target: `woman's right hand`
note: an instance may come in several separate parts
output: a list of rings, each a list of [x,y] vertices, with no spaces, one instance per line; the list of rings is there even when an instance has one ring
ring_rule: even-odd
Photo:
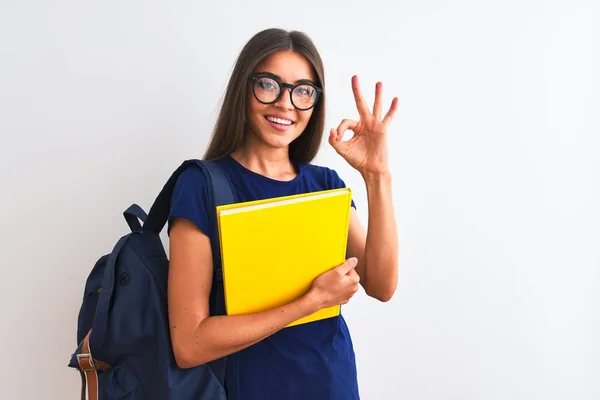
[[[360,278],[358,274],[355,270],[357,263],[357,259],[353,257],[347,260],[342,264],[318,276],[313,282],[310,290],[309,295],[313,296],[321,308],[325,308],[337,305],[348,303],[351,297],[358,291]]]

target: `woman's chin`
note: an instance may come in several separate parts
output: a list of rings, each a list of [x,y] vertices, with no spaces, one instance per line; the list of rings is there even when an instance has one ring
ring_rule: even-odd
[[[269,132],[261,135],[261,140],[267,144],[271,147],[277,148],[281,148],[288,147],[299,135],[295,134],[289,131],[287,132]]]

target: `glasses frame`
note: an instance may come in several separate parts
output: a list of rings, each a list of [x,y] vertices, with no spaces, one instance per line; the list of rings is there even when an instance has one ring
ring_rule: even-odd
[[[301,111],[305,111],[315,107],[319,100],[322,92],[321,88],[309,82],[305,82],[296,84],[285,83],[276,77],[266,74],[259,74],[255,75],[248,76],[248,80],[252,82],[252,92],[256,100],[263,104],[274,104],[280,99],[286,88],[290,89],[289,93],[290,99],[291,104],[297,109]],[[267,102],[261,101],[258,97],[255,92],[255,82],[262,78],[267,78],[271,79],[277,83],[280,87],[280,91],[276,98],[272,102]],[[293,100],[292,95],[293,91],[300,86],[311,86],[314,90],[315,88],[316,96],[314,103],[308,108],[303,108],[297,107]]]

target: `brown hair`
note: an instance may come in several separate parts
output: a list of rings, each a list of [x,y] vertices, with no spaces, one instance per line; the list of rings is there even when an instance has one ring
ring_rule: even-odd
[[[246,132],[246,111],[248,78],[259,64],[270,55],[281,50],[291,50],[304,56],[311,65],[317,78],[316,84],[323,89],[321,96],[313,111],[309,123],[301,135],[289,145],[289,155],[292,162],[308,163],[315,157],[320,147],[325,121],[325,111],[324,68],[321,58],[312,40],[305,33],[272,28],[256,33],[244,46],[238,58],[228,84],[221,108],[209,145],[203,159],[213,160],[230,154],[237,150],[243,143]]]

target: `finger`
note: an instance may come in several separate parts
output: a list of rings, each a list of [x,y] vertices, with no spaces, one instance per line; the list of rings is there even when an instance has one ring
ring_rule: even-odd
[[[375,92],[375,97],[373,109],[373,115],[377,120],[381,120],[382,108],[382,82],[377,82]]]
[[[358,111],[361,116],[365,116],[370,115],[370,112],[368,106],[360,88],[358,78],[355,74],[352,78],[352,88],[354,96]]]
[[[339,125],[336,131],[337,133],[337,140],[342,140],[345,131],[349,129],[352,130],[358,125],[358,121],[346,119],[344,119]]]
[[[393,100],[390,108],[383,120],[383,122],[387,127],[390,124],[398,108],[398,101],[399,101],[397,97],[396,96]]]
[[[338,267],[338,270],[342,276],[346,275],[356,267],[358,261],[356,257],[352,257],[347,260],[342,264]]]

